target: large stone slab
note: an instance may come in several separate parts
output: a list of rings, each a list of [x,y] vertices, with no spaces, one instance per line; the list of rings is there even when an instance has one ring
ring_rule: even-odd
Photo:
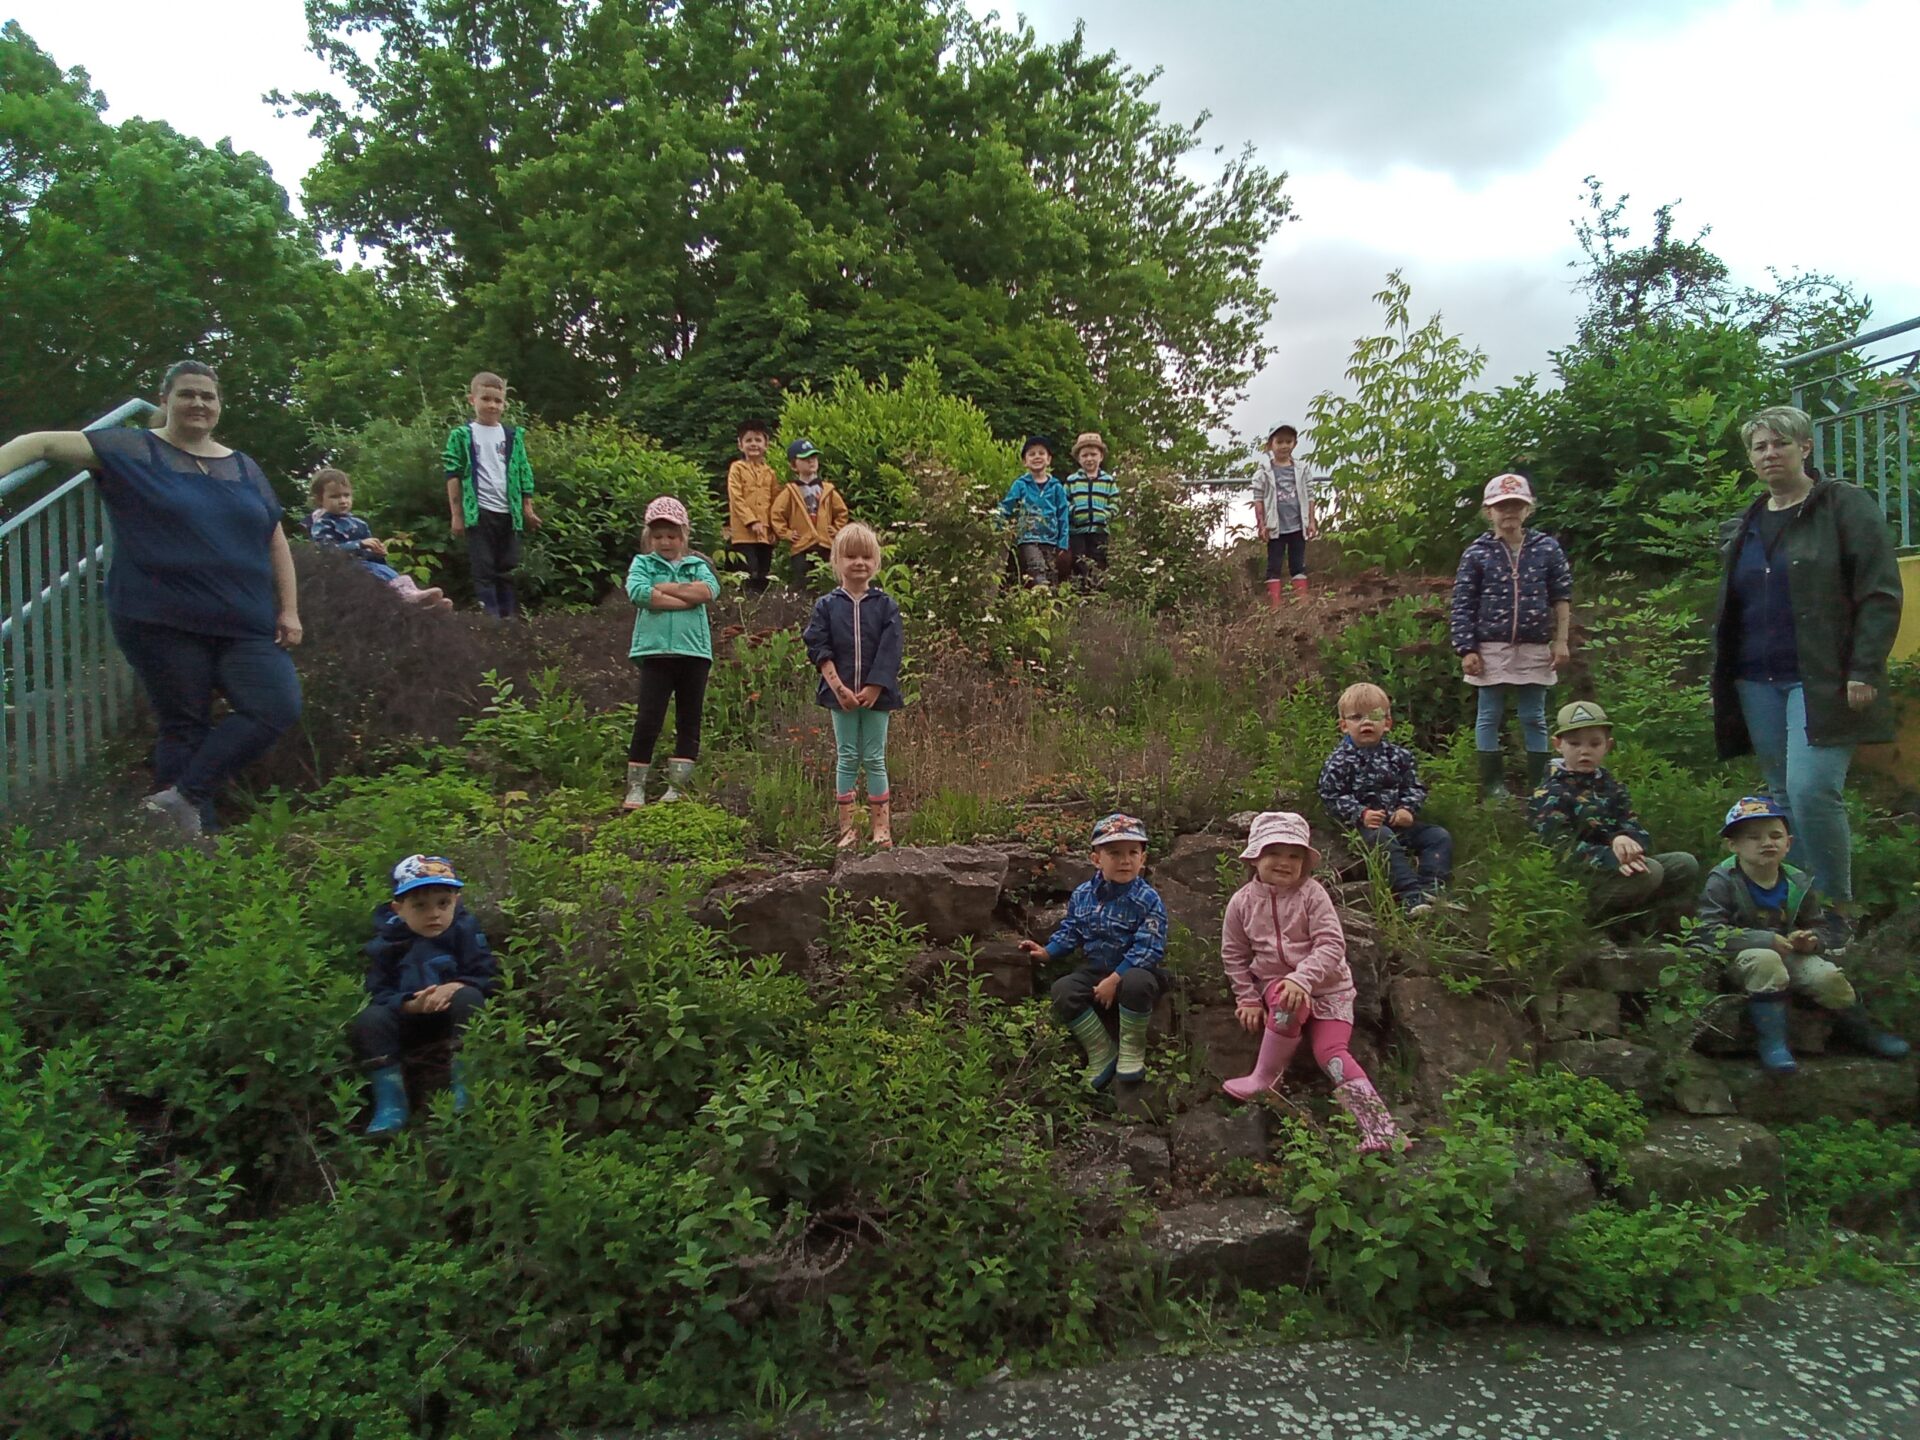
[[[748,953],[780,955],[790,966],[804,962],[809,945],[825,934],[830,878],[825,870],[801,870],[736,881],[724,881],[711,890],[693,916],[696,921],[730,937],[735,946]]]
[[[1286,1285],[1304,1286],[1309,1276],[1308,1224],[1273,1201],[1250,1196],[1188,1206],[1162,1213],[1160,1228],[1147,1239],[1150,1251],[1164,1264],[1171,1279],[1182,1288],[1198,1288],[1212,1281],[1226,1288],[1271,1289]]]
[[[965,950],[940,948],[922,952],[909,968],[914,972],[935,976],[950,968],[955,974],[980,976],[982,994],[989,998],[1011,1001],[1030,998],[1035,994],[1035,961],[1020,948],[1017,940],[1000,936],[979,941]]]
[[[1716,1198],[1734,1189],[1757,1188],[1768,1196],[1748,1215],[1747,1226],[1752,1233],[1765,1233],[1777,1225],[1784,1178],[1778,1137],[1761,1125],[1740,1117],[1661,1117],[1650,1124],[1643,1142],[1624,1151],[1620,1193],[1630,1205],[1643,1206],[1656,1196],[1667,1201]]]
[[[1829,1116],[1843,1120],[1862,1118],[1886,1122],[1914,1122],[1920,1118],[1920,1057],[1894,1062],[1859,1056],[1802,1057],[1796,1072],[1781,1077],[1768,1073],[1754,1061],[1728,1060],[1712,1062],[1728,1086],[1741,1116],[1770,1123],[1798,1123]]]
[[[1658,1104],[1664,1097],[1665,1086],[1661,1056],[1657,1050],[1618,1039],[1574,1039],[1548,1045],[1542,1053],[1542,1061],[1558,1064],[1582,1077],[1599,1079],[1617,1090],[1636,1095],[1648,1108]]]
[[[1392,980],[1386,998],[1400,1043],[1414,1059],[1416,1088],[1425,1107],[1437,1113],[1442,1107],[1446,1090],[1460,1077],[1477,1069],[1503,1070],[1511,1059],[1531,1059],[1532,1047],[1528,1029],[1519,1017],[1500,1002],[1486,997],[1454,995],[1435,979],[1405,976]]]
[[[1217,1173],[1236,1160],[1266,1161],[1270,1157],[1267,1110],[1262,1105],[1243,1105],[1226,1114],[1209,1107],[1189,1111],[1174,1118],[1168,1130],[1172,1162],[1190,1176],[1201,1178]]]
[[[1726,993],[1714,997],[1703,1012],[1695,1040],[1695,1047],[1702,1052],[1724,1056],[1750,1056],[1754,1053],[1755,1039],[1745,995]],[[1815,1006],[1793,1002],[1788,1009],[1788,1046],[1796,1056],[1821,1055],[1826,1053],[1830,1045],[1833,1023],[1829,1013]]]
[[[1542,996],[1535,1004],[1545,1037],[1549,1042],[1586,1038],[1618,1038],[1621,1033],[1621,1005],[1618,993],[1600,989],[1574,988]]]
[[[1534,1245],[1539,1246],[1576,1216],[1596,1204],[1598,1197],[1591,1171],[1585,1162],[1539,1145],[1521,1145],[1520,1162],[1508,1189],[1508,1212]]]
[[[1260,1043],[1259,1032],[1249,1032],[1242,1028],[1232,1007],[1208,1006],[1188,1009],[1183,1022],[1184,1033],[1202,1073],[1219,1082],[1246,1075],[1252,1070]]]
[[[1007,875],[1008,856],[992,846],[943,846],[939,847],[909,847],[867,855],[842,857],[832,870],[832,884],[858,902],[887,901],[897,906],[905,923],[924,927],[927,940],[936,944],[948,944],[964,935],[984,935],[993,928],[994,912]]]
[[[1177,836],[1168,854],[1151,861],[1153,883],[1157,886],[1164,880],[1171,880],[1191,890],[1222,898],[1238,885],[1222,887],[1219,876],[1221,858],[1236,858],[1245,845],[1244,839],[1209,833],[1196,833]]]
[[[1565,984],[1608,991],[1617,994],[1647,992],[1659,987],[1661,972],[1678,958],[1669,948],[1621,946],[1607,943],[1575,963],[1564,978]]]

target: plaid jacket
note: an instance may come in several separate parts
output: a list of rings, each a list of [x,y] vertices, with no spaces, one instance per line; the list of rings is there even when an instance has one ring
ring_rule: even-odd
[[[1164,957],[1168,925],[1166,908],[1155,890],[1143,877],[1119,887],[1097,877],[1078,886],[1070,898],[1067,913],[1045,947],[1050,958],[1059,959],[1078,949],[1083,952],[1087,966],[1103,972],[1122,972],[1134,968],[1158,969]]]

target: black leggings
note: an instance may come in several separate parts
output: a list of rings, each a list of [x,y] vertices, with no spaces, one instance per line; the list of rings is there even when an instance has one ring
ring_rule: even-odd
[[[640,659],[640,687],[635,723],[628,757],[631,764],[650,764],[666,715],[669,699],[674,701],[675,721],[674,758],[698,759],[701,737],[702,713],[711,660],[692,656],[651,656]]]
[[[1270,538],[1267,543],[1267,560],[1266,577],[1269,581],[1286,579],[1290,576],[1304,576],[1306,572],[1306,541],[1303,531],[1290,531]]]

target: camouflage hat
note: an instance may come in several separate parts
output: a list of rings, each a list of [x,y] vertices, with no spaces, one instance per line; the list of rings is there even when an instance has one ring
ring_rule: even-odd
[[[1612,723],[1605,711],[1596,701],[1576,701],[1560,708],[1557,713],[1554,734],[1555,739],[1577,730],[1596,727],[1612,728]]]

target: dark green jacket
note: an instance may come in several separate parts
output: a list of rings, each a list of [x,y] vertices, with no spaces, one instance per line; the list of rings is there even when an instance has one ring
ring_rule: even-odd
[[[448,478],[458,480],[462,488],[462,505],[465,522],[470,526],[478,524],[480,508],[475,481],[472,453],[472,430],[470,425],[459,425],[451,430],[443,450],[443,468]],[[527,455],[523,427],[506,424],[504,428],[509,452],[506,477],[508,509],[515,531],[524,529],[523,505],[535,492],[534,475]]]
[[[1891,532],[1875,499],[1859,486],[1818,478],[1783,541],[1789,562],[1795,640],[1806,705],[1809,743],[1836,746],[1892,741],[1894,718],[1885,669],[1901,619],[1902,586]],[[1768,498],[1763,494],[1741,515],[1724,524],[1721,534],[1723,573],[1714,625],[1715,648],[1711,680],[1717,748],[1722,759],[1753,752],[1735,684],[1740,642],[1728,602],[1731,573],[1744,533]],[[1845,691],[1849,680],[1874,685],[1879,693],[1871,705],[1857,712],[1848,706]]]

